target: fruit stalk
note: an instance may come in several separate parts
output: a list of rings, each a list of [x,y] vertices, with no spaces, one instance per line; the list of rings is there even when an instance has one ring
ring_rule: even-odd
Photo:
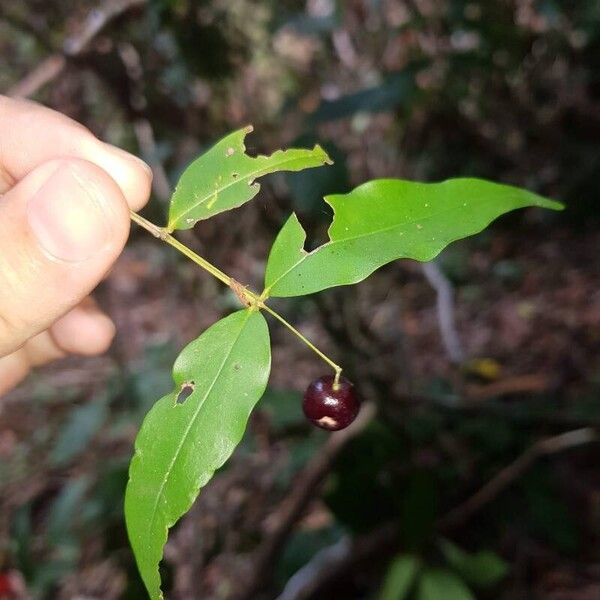
[[[337,386],[339,382],[339,378],[342,371],[342,368],[321,351],[307,338],[275,311],[261,301],[259,307],[263,309],[279,321],[300,339],[310,348],[323,360],[334,369],[335,373],[334,385]]]

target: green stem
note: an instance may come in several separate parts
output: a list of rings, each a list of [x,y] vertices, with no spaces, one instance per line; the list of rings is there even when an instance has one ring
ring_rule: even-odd
[[[243,286],[172,236],[165,228],[159,227],[133,211],[130,211],[130,216],[133,221],[159,239],[169,244],[206,271],[232,289],[242,303],[263,309],[280,322],[293,333],[324,361],[335,371],[334,390],[338,385],[342,368],[334,362],[278,313],[265,304],[264,298]]]
[[[157,226],[135,212],[130,211],[130,215],[132,220],[158,238],[175,248],[191,260],[228,286],[231,287],[232,283],[232,279],[204,258],[194,252],[171,235],[163,228]]]
[[[339,383],[339,377],[342,371],[342,368],[334,362],[320,350],[308,339],[278,313],[262,302],[259,306],[279,321],[300,339],[323,360],[333,368],[335,372],[334,387],[335,389]]]

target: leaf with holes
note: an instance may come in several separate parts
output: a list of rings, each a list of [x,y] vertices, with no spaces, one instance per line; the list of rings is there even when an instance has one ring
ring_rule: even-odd
[[[158,568],[169,529],[192,505],[200,490],[211,478],[215,470],[222,466],[242,438],[250,412],[265,391],[270,368],[270,344],[267,326],[263,316],[257,311],[245,308],[217,322],[184,349],[175,362],[173,370],[175,389],[156,403],[146,417],[137,438],[125,497],[125,513],[129,537],[142,578],[152,599],[162,598]]]
[[[253,130],[250,126],[227,135],[208,151],[189,165],[182,175],[171,198],[167,230],[171,231],[191,228],[200,220],[209,218],[217,214],[240,206],[252,199],[260,191],[260,185],[256,181],[259,177],[279,171],[298,171],[331,163],[327,154],[318,144],[312,149],[300,149],[278,150],[269,156],[261,155],[252,157],[247,154],[244,142],[246,135]]]
[[[393,179],[375,180],[362,185],[347,194],[331,195],[325,198],[334,210],[334,218],[329,230],[329,241],[311,252],[304,251],[305,232],[295,215],[291,216],[280,232],[271,250],[266,271],[264,297],[272,296],[283,297],[306,295],[335,286],[352,284],[361,281],[381,266],[400,258],[409,258],[424,261],[431,260],[451,242],[480,232],[492,221],[503,214],[516,209],[532,206],[560,210],[563,205],[522,189],[473,178],[460,178],[432,184]]]

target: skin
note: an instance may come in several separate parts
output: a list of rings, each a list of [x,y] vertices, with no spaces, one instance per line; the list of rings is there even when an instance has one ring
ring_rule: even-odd
[[[150,195],[152,175],[149,167],[136,157],[99,140],[83,126],[61,114],[31,102],[11,99],[0,95],[0,397],[14,387],[35,367],[70,354],[93,355],[105,352],[114,338],[115,328],[109,317],[100,311],[89,294],[105,276],[123,249],[129,232],[129,209],[137,211],[144,206]]]

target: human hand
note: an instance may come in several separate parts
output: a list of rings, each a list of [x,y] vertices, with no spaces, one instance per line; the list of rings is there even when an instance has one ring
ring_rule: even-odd
[[[93,355],[104,352],[111,343],[115,331],[112,321],[96,307],[89,294],[107,272],[122,250],[129,232],[129,209],[138,210],[148,201],[151,185],[151,171],[147,165],[132,155],[98,140],[84,127],[61,114],[36,104],[0,96],[0,395],[12,388],[34,367],[69,354]]]

